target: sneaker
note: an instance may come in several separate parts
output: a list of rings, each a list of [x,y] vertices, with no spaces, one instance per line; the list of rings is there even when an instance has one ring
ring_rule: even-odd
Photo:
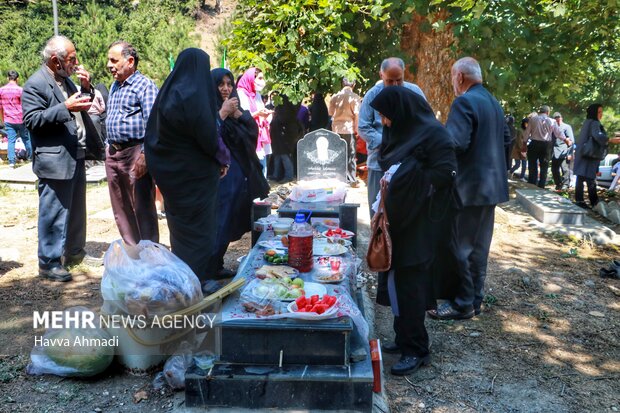
[[[13,164],[9,164],[9,168],[11,169],[15,169],[15,164],[11,163]]]

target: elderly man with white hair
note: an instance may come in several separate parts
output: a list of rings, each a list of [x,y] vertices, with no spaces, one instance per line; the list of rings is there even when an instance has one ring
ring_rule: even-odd
[[[39,207],[38,230],[38,254],[39,276],[46,279],[63,282],[73,279],[66,267],[82,261],[87,255],[84,249],[86,233],[85,159],[102,159],[103,143],[87,113],[94,95],[89,73],[79,64],[73,43],[65,36],[55,36],[48,40],[42,52],[44,62],[42,67],[29,78],[24,87],[22,102],[24,122],[31,135],[33,150],[33,170],[38,178]],[[70,79],[73,73],[77,74],[81,88],[80,92]]]
[[[456,61],[451,70],[453,88],[457,97],[452,104],[446,127],[454,139],[458,166],[455,188],[462,205],[454,218],[451,245],[457,263],[458,285],[453,299],[438,306],[437,310],[430,311],[429,316],[440,319],[468,319],[480,313],[483,299],[488,256],[493,233],[495,205],[508,201],[507,167],[505,153],[511,139],[510,133],[504,118],[504,113],[497,100],[483,87],[481,69],[477,61],[469,56]]]

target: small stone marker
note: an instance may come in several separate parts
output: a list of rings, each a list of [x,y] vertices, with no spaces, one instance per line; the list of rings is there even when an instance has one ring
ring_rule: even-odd
[[[320,129],[305,135],[297,144],[297,158],[298,180],[331,179],[336,179],[342,182],[346,182],[347,157],[347,149],[346,142],[337,134],[324,129]]]

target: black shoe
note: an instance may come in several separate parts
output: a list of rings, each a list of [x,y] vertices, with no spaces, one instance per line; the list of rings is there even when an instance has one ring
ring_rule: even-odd
[[[601,268],[599,272],[599,275],[603,278],[605,278],[620,279],[620,275],[618,273],[616,269],[608,268],[610,269]]]
[[[51,281],[66,282],[70,281],[73,279],[70,273],[64,268],[60,266],[56,266],[49,269],[45,269],[39,268],[39,277],[51,280]]]
[[[477,308],[475,305],[474,310],[475,317],[476,316],[480,315],[482,311],[481,306],[477,306]]]
[[[234,277],[236,274],[236,272],[225,268],[223,268],[218,271],[217,276],[218,279],[226,279]]]
[[[220,290],[222,287],[217,281],[210,279],[203,282],[202,287],[203,294],[206,296],[210,295]]]
[[[392,375],[403,376],[408,375],[414,373],[419,367],[424,366],[430,365],[430,354],[423,357],[411,356],[407,356],[403,355],[400,359],[399,362],[392,366],[391,371]]]
[[[394,342],[384,342],[381,347],[383,352],[389,354],[397,354],[401,352],[401,350],[399,346]]]
[[[463,320],[472,318],[475,314],[475,311],[473,307],[471,307],[464,309],[458,309],[453,307],[451,303],[447,302],[438,306],[436,310],[430,310],[426,312],[431,318],[441,320]]]

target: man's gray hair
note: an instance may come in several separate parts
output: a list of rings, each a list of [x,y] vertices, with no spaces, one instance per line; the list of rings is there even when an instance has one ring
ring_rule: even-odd
[[[67,55],[66,44],[71,43],[71,39],[61,35],[57,35],[52,37],[47,41],[45,46],[42,51],[42,55],[44,63],[46,63],[55,55],[61,59],[64,59]]]
[[[461,73],[468,79],[477,81],[482,82],[482,74],[480,66],[478,62],[474,58],[470,57],[465,57],[458,60],[454,63],[453,68],[457,72]]]
[[[405,65],[404,61],[400,58],[395,57],[391,57],[384,60],[383,61],[380,68],[381,72],[384,72],[391,67],[397,66],[398,67],[404,71],[405,67]]]

